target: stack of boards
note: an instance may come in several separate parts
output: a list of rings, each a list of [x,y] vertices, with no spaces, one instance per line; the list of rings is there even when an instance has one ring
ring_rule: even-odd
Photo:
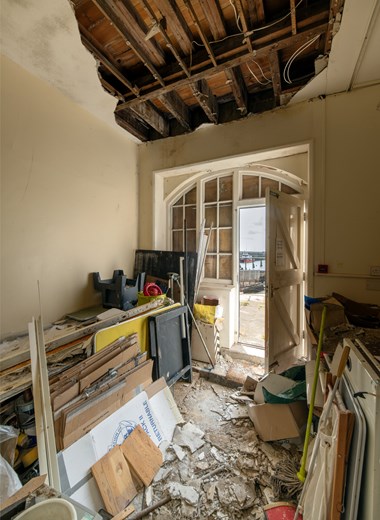
[[[56,444],[58,451],[66,448],[79,439],[107,417],[117,410],[152,382],[152,361],[147,359],[147,352],[141,353],[136,333],[126,337],[120,337],[109,345],[90,357],[56,376],[50,379],[51,404],[53,412]]]

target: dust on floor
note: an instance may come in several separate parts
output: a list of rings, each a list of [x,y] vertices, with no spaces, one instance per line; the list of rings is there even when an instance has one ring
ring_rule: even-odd
[[[148,518],[160,520],[191,518],[198,519],[265,519],[262,506],[279,498],[272,486],[272,477],[278,468],[292,460],[299,461],[300,457],[299,447],[288,443],[265,443],[258,438],[247,413],[247,407],[236,390],[208,381],[195,373],[192,384],[177,382],[172,389],[175,400],[184,418],[185,425],[177,428],[172,443],[167,446],[164,463],[151,486],[145,492],[140,508],[153,504],[169,494],[174,499],[151,514]]]

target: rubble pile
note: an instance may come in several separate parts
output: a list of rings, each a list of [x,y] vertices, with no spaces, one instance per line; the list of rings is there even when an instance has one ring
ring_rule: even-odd
[[[234,390],[213,384],[200,378],[190,385],[177,383],[174,389],[175,399],[186,422],[176,429],[172,442],[160,447],[164,453],[164,462],[151,485],[142,496],[137,497],[139,508],[147,507],[168,495],[173,499],[152,513],[150,518],[165,520],[172,518],[227,519],[264,519],[263,506],[278,499],[271,486],[272,477],[277,469],[283,462],[295,457],[299,459],[297,447],[288,443],[265,443],[258,438],[247,413],[247,407],[243,400],[239,402],[239,393]]]

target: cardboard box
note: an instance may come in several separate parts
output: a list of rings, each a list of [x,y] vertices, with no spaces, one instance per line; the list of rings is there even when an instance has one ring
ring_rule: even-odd
[[[322,315],[323,307],[326,306],[327,308],[325,326],[327,328],[339,325],[346,323],[346,318],[344,308],[335,298],[330,298],[320,303],[312,303],[310,306],[310,320],[309,324],[315,332],[319,332],[321,324]]]
[[[272,441],[284,439],[298,439],[302,434],[307,421],[308,409],[305,401],[298,401],[288,404],[248,404],[248,414],[254,425],[256,432],[263,441]]]

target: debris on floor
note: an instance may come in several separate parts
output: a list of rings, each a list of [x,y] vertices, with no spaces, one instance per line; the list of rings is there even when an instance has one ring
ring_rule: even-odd
[[[179,518],[232,520],[247,518],[261,520],[265,518],[263,510],[264,506],[280,498],[272,483],[277,467],[287,461],[301,458],[297,446],[288,442],[267,444],[259,439],[249,418],[245,401],[239,402],[236,389],[226,387],[210,382],[196,375],[192,384],[177,382],[173,388],[174,398],[186,422],[176,428],[172,442],[161,447],[164,452],[164,461],[151,486],[145,492],[145,498],[140,495],[136,499],[141,508],[158,502],[168,495],[173,499],[152,513],[150,518],[159,520]]]

